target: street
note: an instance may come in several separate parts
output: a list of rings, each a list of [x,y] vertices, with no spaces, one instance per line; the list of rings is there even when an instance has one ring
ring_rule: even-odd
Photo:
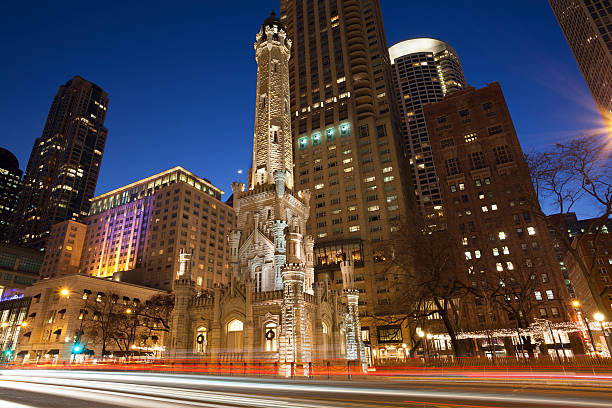
[[[126,407],[158,408],[175,407],[301,407],[305,408],[326,407],[459,407],[463,408],[506,407],[612,407],[612,377],[579,375],[500,378],[489,378],[467,375],[447,377],[436,376],[372,377],[350,381],[345,379],[321,380],[299,380],[249,377],[229,377],[138,372],[67,371],[56,370],[0,370],[0,408],[59,408],[82,407],[93,408]]]

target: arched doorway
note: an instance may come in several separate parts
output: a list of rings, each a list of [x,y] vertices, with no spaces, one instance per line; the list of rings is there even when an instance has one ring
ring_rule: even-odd
[[[227,324],[227,353],[241,353],[243,348],[243,334],[244,326],[243,322],[237,319],[234,319]]]

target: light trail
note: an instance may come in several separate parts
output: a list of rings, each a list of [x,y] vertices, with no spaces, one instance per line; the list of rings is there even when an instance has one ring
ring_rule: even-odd
[[[382,381],[356,382],[301,383],[283,380],[191,376],[148,373],[126,373],[59,371],[10,370],[0,373],[0,387],[72,397],[85,400],[115,404],[123,398],[133,407],[169,407],[196,406],[209,407],[230,406],[315,408],[322,407],[345,406],[340,401],[350,402],[356,406],[370,406],[374,400],[377,406],[384,406],[386,399],[398,399],[406,402],[418,400],[432,400],[428,404],[439,404],[443,401],[456,401],[455,406],[474,404],[489,406],[493,404],[511,404],[515,406],[553,406],[598,408],[611,406],[610,401],[603,401],[592,398],[562,397],[551,395],[524,395],[507,392],[476,392],[472,390],[448,391],[442,385],[432,389],[411,389],[409,383],[397,383],[404,388],[392,387]],[[324,401],[308,400],[309,395]],[[447,379],[452,386],[454,379]],[[454,403],[443,402],[451,407]],[[330,396],[335,400],[330,404]]]

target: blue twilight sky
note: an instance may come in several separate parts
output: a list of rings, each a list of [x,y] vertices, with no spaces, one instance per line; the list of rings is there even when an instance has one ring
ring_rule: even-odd
[[[251,158],[256,70],[253,51],[254,36],[272,9],[279,10],[279,0],[191,1],[51,1],[5,2],[0,17],[0,33],[3,62],[0,66],[0,145],[12,151],[19,159],[21,168],[25,170],[34,139],[40,136],[49,107],[59,85],[78,74],[102,87],[109,95],[110,103],[105,124],[109,132],[97,189],[99,194],[178,165],[210,180],[229,194],[231,181],[245,178]],[[498,80],[503,89],[524,151],[542,148],[558,140],[603,125],[578,68],[547,1],[543,0],[516,0],[509,2],[482,0],[439,0],[435,2],[400,0],[381,0],[388,45],[415,36],[433,36],[449,43],[458,51],[468,82],[477,88]],[[581,207],[578,215],[589,216],[589,208]]]

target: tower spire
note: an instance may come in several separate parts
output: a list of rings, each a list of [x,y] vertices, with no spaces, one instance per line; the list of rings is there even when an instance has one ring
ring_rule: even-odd
[[[253,153],[253,161],[249,183],[249,190],[260,184],[275,184],[279,178],[273,175],[280,172],[285,173],[284,184],[289,189],[293,189],[293,163],[291,121],[289,109],[290,104],[288,61],[290,57],[291,41],[287,38],[285,28],[273,10],[270,15],[263,23],[259,32],[256,36],[255,48],[258,67],[256,108]]]

